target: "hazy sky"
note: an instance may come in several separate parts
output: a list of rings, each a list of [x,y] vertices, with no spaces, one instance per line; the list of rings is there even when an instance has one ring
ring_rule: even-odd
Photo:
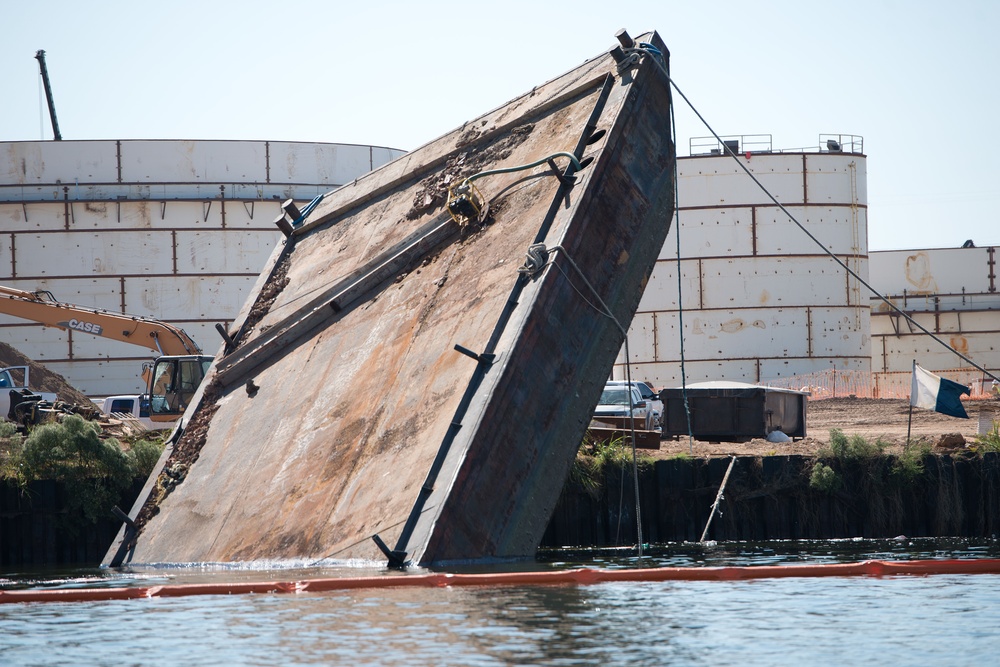
[[[3,2],[4,39],[0,41],[0,141],[51,139],[34,53],[45,49],[63,139],[256,139],[373,144],[411,150],[613,46],[615,32],[623,26],[634,35],[656,28],[670,48],[673,79],[719,134],[771,134],[774,148],[817,147],[820,133],[861,135],[868,158],[869,245],[872,250],[959,246],[968,238],[980,245],[1000,245],[1000,168],[993,136],[999,89],[993,74],[1000,62],[1000,1],[984,0],[709,1],[686,0],[445,2],[211,1],[137,2],[48,0],[44,2]],[[689,138],[710,134],[676,97],[679,155],[688,155]]]

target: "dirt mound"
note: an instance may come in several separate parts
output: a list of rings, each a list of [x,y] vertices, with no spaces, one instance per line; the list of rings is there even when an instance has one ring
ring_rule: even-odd
[[[28,366],[31,389],[38,391],[51,392],[56,394],[59,400],[73,404],[88,405],[92,403],[83,393],[71,386],[64,377],[48,369],[41,364],[31,360],[16,349],[5,343],[0,342],[0,367],[17,366]]]

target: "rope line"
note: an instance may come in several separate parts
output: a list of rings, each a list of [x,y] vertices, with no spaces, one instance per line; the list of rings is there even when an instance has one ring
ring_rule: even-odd
[[[675,233],[676,247],[678,306],[678,329],[681,375],[682,402],[684,408],[689,439],[689,454],[693,455],[693,429],[686,380],[684,333],[682,277],[680,231],[680,214],[678,184],[679,174],[676,157],[676,122],[674,106],[671,102],[670,108],[671,118],[671,139],[673,143],[675,152],[675,159],[673,165],[674,193],[674,208],[676,219]],[[666,412],[666,403],[664,403],[664,412]],[[661,432],[663,427],[661,419]]]
[[[573,288],[586,304],[604,316],[612,320],[624,337],[624,343],[628,406],[629,407],[632,459],[637,535],[637,546],[639,558],[643,556],[643,542],[641,522],[641,509],[639,495],[635,425],[633,416],[634,407],[627,331],[615,316],[577,264],[563,247],[558,245],[548,248],[542,243],[530,245],[526,254],[525,264],[518,268],[518,273],[533,278],[549,265],[555,266],[566,279],[568,284]],[[552,256],[552,252],[559,252],[571,265],[599,304],[599,308],[578,289],[564,269],[557,264]],[[620,529],[621,515],[619,515],[619,531]],[[624,485],[619,487],[622,494]]]
[[[577,157],[572,153],[564,151],[560,151],[539,159],[533,162],[527,164],[482,171],[472,175],[464,179],[462,183],[471,183],[483,177],[488,176],[525,170],[544,164],[557,157],[565,157],[569,158],[574,170],[581,170],[581,164]]]
[[[291,223],[293,227],[297,227],[303,223],[316,207],[324,198],[325,194],[320,194],[315,197],[300,211],[300,215]]]

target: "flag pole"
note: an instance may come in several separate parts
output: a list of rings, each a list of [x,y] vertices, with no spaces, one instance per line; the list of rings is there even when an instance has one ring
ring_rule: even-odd
[[[913,363],[913,367],[911,373],[911,392],[909,404],[908,424],[906,442],[907,447],[910,443],[911,430],[913,407],[913,378],[915,374],[916,363],[914,358]]]

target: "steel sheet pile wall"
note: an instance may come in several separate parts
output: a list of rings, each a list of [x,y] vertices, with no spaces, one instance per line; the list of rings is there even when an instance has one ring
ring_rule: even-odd
[[[62,301],[105,310],[158,318],[181,326],[209,352],[215,352],[219,339],[213,324],[233,321],[280,235],[272,223],[283,199],[309,200],[401,155],[402,151],[365,146],[280,142],[116,140],[110,141],[8,142],[0,145],[0,284],[28,291],[46,289]],[[92,396],[140,391],[140,362],[150,358],[138,347],[48,328],[0,314],[3,340],[68,378],[71,383]]]
[[[681,300],[678,296],[676,239],[671,235],[663,249],[632,324],[629,340],[633,375],[659,386],[680,386],[680,335],[684,335],[687,381],[726,380],[754,383],[831,368],[868,371],[870,367],[869,306],[862,287],[816,245],[760,190],[731,157],[695,156],[678,160]],[[739,157],[768,190],[826,246],[862,276],[867,277],[867,217],[866,158],[859,154],[827,153],[756,153]],[[615,368],[615,377],[624,377],[623,354]],[[678,306],[683,306],[684,332],[680,332]]]
[[[996,275],[997,247],[970,247],[962,248],[873,252],[871,256],[871,275],[873,283],[897,306],[928,330],[936,334],[953,348],[991,370],[1000,369],[1000,297]],[[965,362],[897,315],[883,301],[871,299],[873,370],[880,373],[910,373],[914,359],[926,368],[942,371],[967,367]]]
[[[93,567],[99,564],[118,531],[120,522],[109,513],[92,521],[85,516],[67,482],[48,479],[37,480],[22,486],[12,479],[1,479],[0,484],[0,566],[13,572],[12,566],[27,567],[70,565],[81,567]],[[109,502],[121,506],[129,506],[141,492],[143,480],[139,479],[128,488],[115,495]]]
[[[844,485],[833,494],[810,487],[810,475],[817,459],[804,456],[737,457],[728,480],[729,458],[659,460],[640,472],[639,489],[642,505],[642,536],[652,544],[698,541],[712,513],[713,501],[725,478],[725,492],[707,535],[707,540],[736,541],[822,539],[952,537],[994,538],[1000,528],[1000,455],[991,451],[975,457],[944,454],[923,456],[921,472],[907,479],[896,475],[893,456],[858,461],[824,461],[840,473]],[[609,466],[600,480],[603,492],[599,495],[576,484],[567,485],[542,542],[543,547],[618,547],[635,541],[635,504],[631,471]]]
[[[672,212],[674,151],[669,139],[670,104],[668,80],[650,55],[622,73],[607,53],[332,194],[273,257],[239,319],[253,316],[241,346],[218,360],[203,388],[203,407],[188,414],[192,424],[164,465],[184,480],[164,498],[169,475],[148,483],[147,502],[132,509],[143,527],[132,562],[224,561],[281,558],[384,558],[370,538],[375,533],[396,553],[390,558],[421,563],[531,555],[540,539],[623,337],[623,330],[594,306],[605,301],[618,322],[628,323],[667,232]],[[585,162],[572,181],[562,182],[544,161],[529,170],[492,175],[476,182],[491,207],[489,223],[459,228],[443,207],[444,187],[482,170],[525,165],[567,150]],[[533,275],[518,271],[531,244],[542,242],[550,249],[549,263]],[[655,33],[644,38],[667,52]]]

